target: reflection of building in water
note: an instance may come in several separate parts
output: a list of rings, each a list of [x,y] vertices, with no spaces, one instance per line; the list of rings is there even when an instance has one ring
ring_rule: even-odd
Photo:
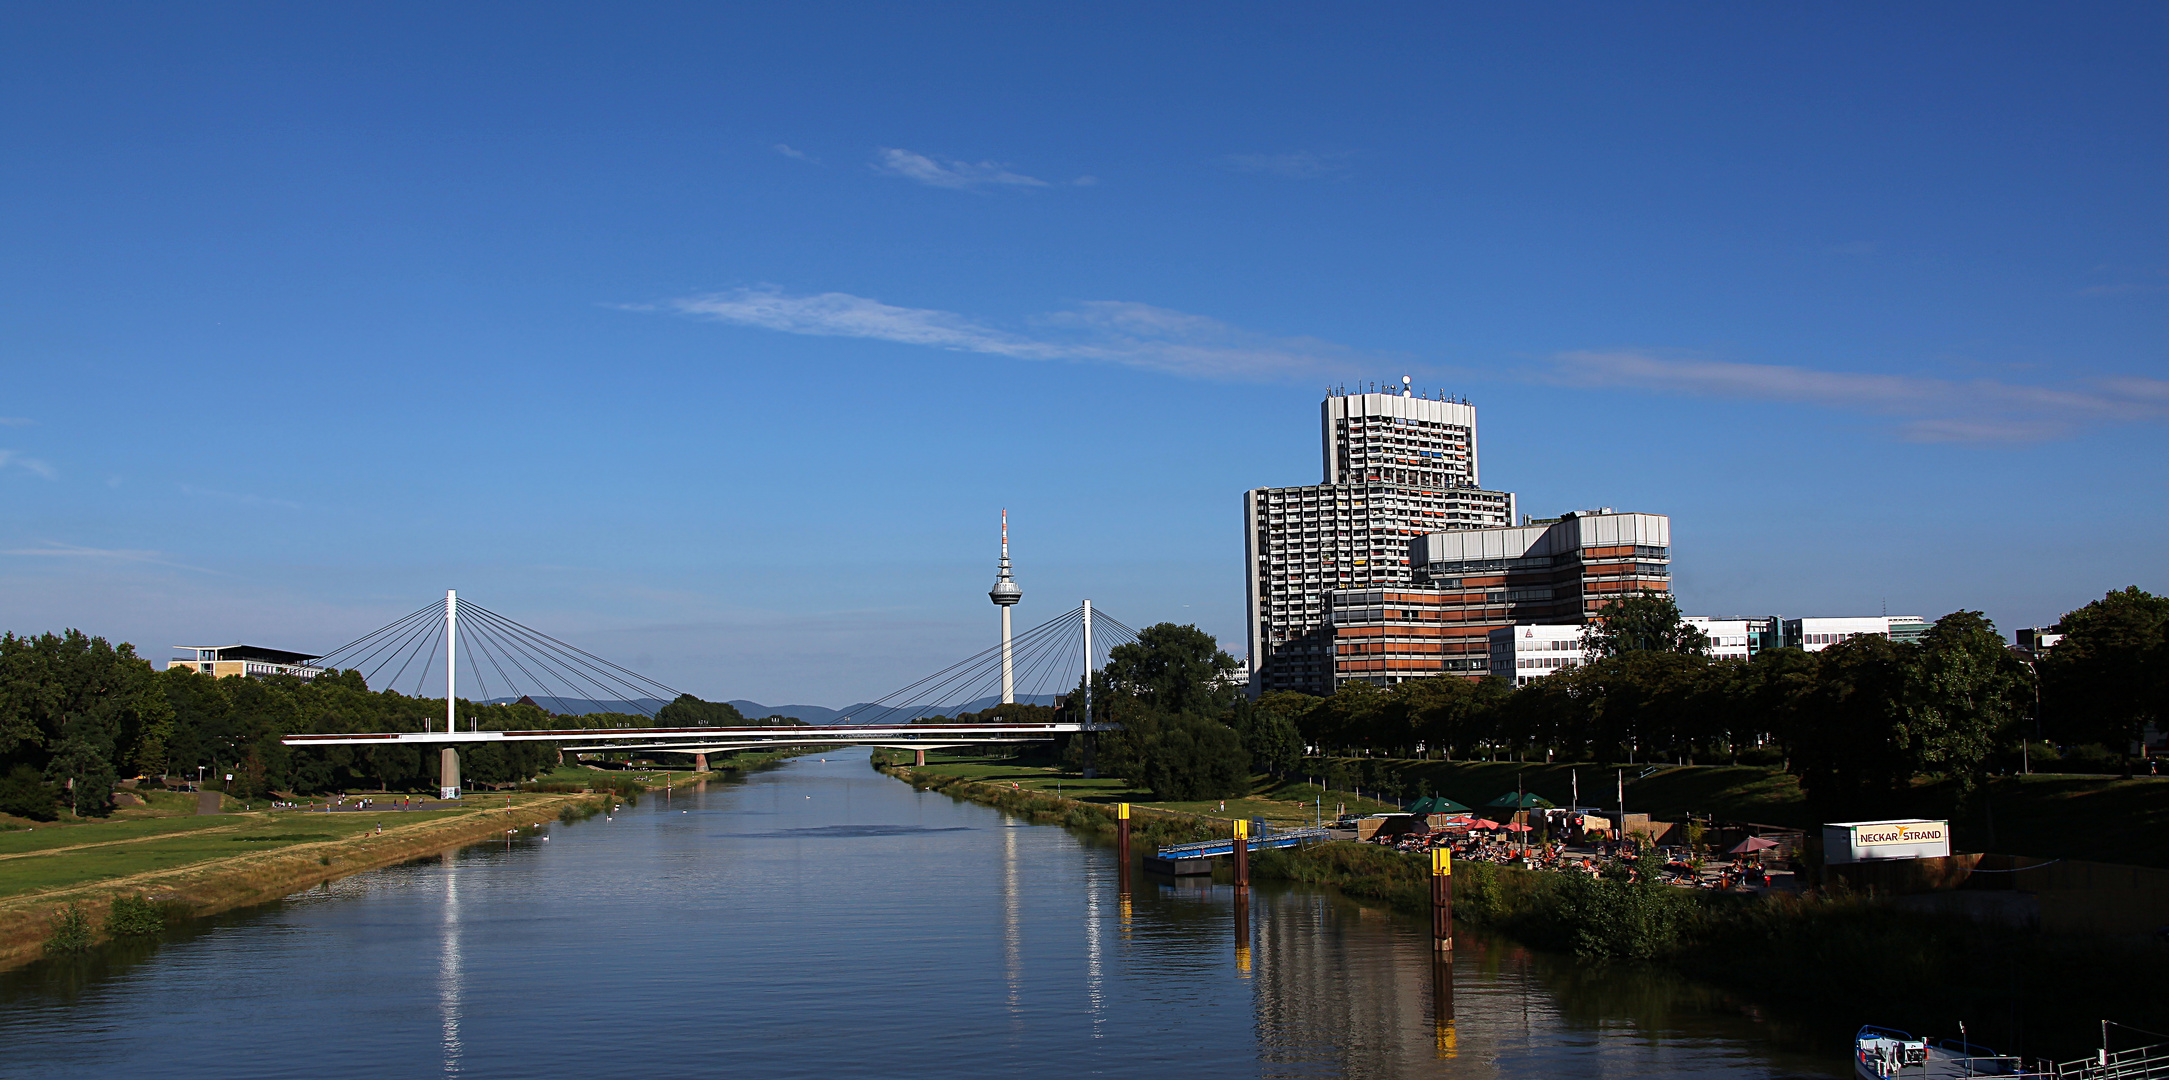
[[[1479,976],[1465,955],[1454,987],[1451,1031],[1441,1031],[1431,943],[1419,933],[1340,932],[1341,921],[1388,921],[1388,914],[1320,897],[1292,893],[1252,897],[1265,911],[1253,926],[1253,992],[1261,1061],[1277,1065],[1316,1067],[1324,1056],[1339,1072],[1368,1077],[1429,1076],[1494,1077],[1498,1052],[1527,1045],[1533,1030],[1553,1039],[1563,1027],[1547,995],[1527,994],[1519,974]]]

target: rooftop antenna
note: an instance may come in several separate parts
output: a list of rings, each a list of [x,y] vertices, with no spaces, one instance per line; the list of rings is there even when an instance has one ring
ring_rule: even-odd
[[[989,594],[990,600],[1000,608],[1001,644],[1001,704],[1015,704],[1014,692],[1011,608],[1021,600],[1021,591],[1012,579],[1007,534],[1006,508],[1001,513],[1001,548],[997,580]]]

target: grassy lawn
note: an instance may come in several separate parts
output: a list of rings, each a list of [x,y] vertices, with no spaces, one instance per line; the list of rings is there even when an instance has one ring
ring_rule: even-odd
[[[234,815],[173,820],[167,824],[196,826],[161,830],[133,828],[161,823],[115,823],[113,829],[122,835],[106,835],[105,839],[125,839],[133,842],[0,859],[0,897],[129,876],[241,855],[270,851],[302,843],[341,839],[372,831],[381,821],[387,828],[453,816],[463,811],[419,811],[316,814],[296,813]],[[0,854],[16,848],[23,839],[43,839],[43,832],[29,838],[16,833],[0,838]],[[57,831],[78,843],[94,827]]]
[[[1370,813],[1392,809],[1394,805],[1367,798],[1358,800],[1349,792],[1329,792],[1300,780],[1283,782],[1263,773],[1254,776],[1251,795],[1236,799],[1174,802],[1152,801],[1150,792],[1131,786],[1119,778],[1085,779],[1078,773],[1046,759],[954,756],[937,752],[928,754],[928,764],[917,771],[1046,792],[1091,803],[1107,804],[1126,802],[1148,807],[1227,819],[1261,818],[1279,825],[1311,824],[1321,809],[1327,820],[1335,816],[1335,804],[1346,804],[1351,812]]]

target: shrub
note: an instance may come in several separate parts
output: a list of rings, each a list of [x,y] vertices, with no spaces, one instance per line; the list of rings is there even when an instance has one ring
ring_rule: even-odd
[[[0,783],[0,812],[39,821],[50,821],[57,817],[58,790],[46,781],[37,770],[27,765],[16,765]]]
[[[68,904],[56,913],[52,920],[53,932],[43,946],[48,956],[76,955],[88,951],[94,942],[89,917],[78,905]]]
[[[145,897],[120,896],[113,900],[105,924],[105,931],[110,938],[159,936],[164,930],[166,913],[162,907]]]

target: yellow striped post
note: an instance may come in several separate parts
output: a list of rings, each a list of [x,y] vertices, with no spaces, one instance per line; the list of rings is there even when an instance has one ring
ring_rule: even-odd
[[[1453,945],[1451,850],[1443,848],[1432,850],[1432,897],[1434,942],[1436,949],[1451,950]]]

